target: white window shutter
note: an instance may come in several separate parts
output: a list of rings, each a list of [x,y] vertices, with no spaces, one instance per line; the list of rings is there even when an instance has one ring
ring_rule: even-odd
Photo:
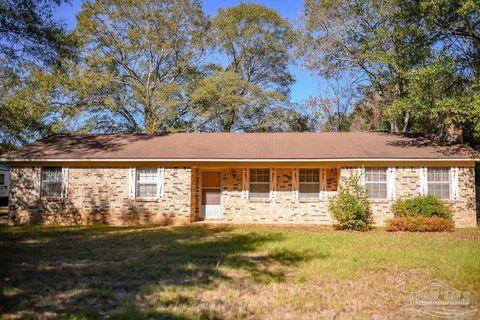
[[[62,196],[63,198],[67,198],[68,196],[68,182],[69,172],[69,168],[62,167]]]
[[[277,178],[276,173],[276,169],[270,169],[270,199],[272,199],[276,197],[276,184]]]
[[[321,199],[324,199],[326,195],[327,185],[327,169],[320,169],[320,193],[319,195]]]
[[[428,170],[426,167],[422,167],[421,169],[420,182],[420,191],[421,195],[427,195],[428,193]]]
[[[457,167],[454,167],[450,168],[450,196],[451,200],[458,200],[459,198],[459,168]]]
[[[292,195],[294,199],[298,199],[299,197],[299,169],[297,168],[293,168],[292,171]]]
[[[129,198],[135,198],[136,180],[136,170],[135,168],[131,168],[129,169],[128,178],[128,192]]]
[[[249,198],[249,169],[245,168],[247,169],[243,169],[242,174],[242,192],[244,200]]]
[[[163,168],[157,168],[157,198],[163,198],[164,194],[164,179],[165,169]]]
[[[391,167],[387,169],[387,196],[389,200],[395,200],[396,196],[396,184],[395,186],[396,181],[395,177],[396,173],[396,169],[395,167]]]
[[[359,167],[358,170],[358,174],[357,172],[358,176],[360,185],[364,186],[365,184],[365,168],[363,167]]]

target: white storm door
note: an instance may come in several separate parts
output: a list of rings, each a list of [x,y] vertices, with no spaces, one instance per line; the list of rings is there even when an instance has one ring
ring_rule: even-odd
[[[206,219],[219,218],[223,217],[221,201],[221,171],[202,171],[202,189],[201,193],[202,211],[202,216]]]

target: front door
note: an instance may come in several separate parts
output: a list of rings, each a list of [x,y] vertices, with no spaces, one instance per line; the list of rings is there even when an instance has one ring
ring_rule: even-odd
[[[202,214],[203,218],[207,219],[216,218],[222,218],[221,193],[221,171],[202,171],[202,175],[201,179],[202,183],[201,194],[202,210]]]

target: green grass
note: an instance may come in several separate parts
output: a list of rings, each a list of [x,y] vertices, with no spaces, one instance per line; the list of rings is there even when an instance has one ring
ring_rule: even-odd
[[[452,233],[422,234],[390,233],[378,230],[365,233],[335,231],[328,229],[276,228],[258,227],[224,228],[181,227],[175,228],[118,228],[102,226],[65,228],[55,227],[0,227],[0,312],[2,318],[27,319],[37,318],[70,319],[229,319],[330,318],[369,318],[388,315],[398,317],[397,311],[408,302],[408,296],[396,287],[402,272],[412,269],[423,269],[429,277],[445,281],[457,289],[470,292],[471,306],[480,306],[480,229],[458,230]]]

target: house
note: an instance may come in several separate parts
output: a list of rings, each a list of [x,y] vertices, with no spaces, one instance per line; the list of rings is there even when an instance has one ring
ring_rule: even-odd
[[[10,171],[8,167],[4,165],[0,164],[0,206],[6,206],[8,203],[8,198],[10,183]]]
[[[18,224],[81,224],[104,223],[117,225],[187,223],[204,220],[237,223],[333,224],[333,220],[328,210],[329,199],[336,194],[343,178],[357,173],[368,190],[376,225],[384,225],[386,220],[392,217],[390,206],[396,199],[412,197],[423,194],[433,194],[441,198],[453,209],[456,227],[476,227],[474,167],[480,156],[465,145],[444,144],[426,138],[377,132],[352,132],[347,133],[182,133],[163,135],[158,134],[62,135],[52,136],[4,155],[0,160],[11,166],[11,188],[9,210],[11,222]]]

